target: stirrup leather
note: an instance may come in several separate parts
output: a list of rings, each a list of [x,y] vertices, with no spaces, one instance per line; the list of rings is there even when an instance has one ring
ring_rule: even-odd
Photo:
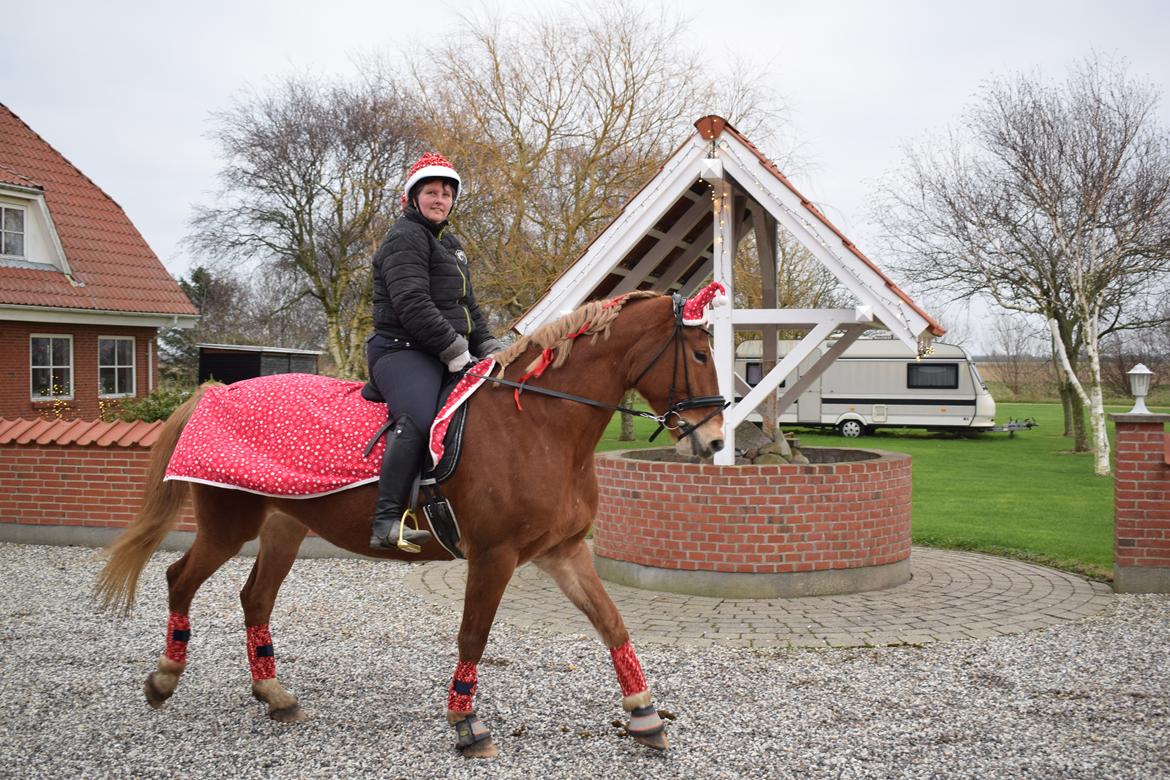
[[[404,533],[406,529],[406,525],[408,518],[412,523],[415,531],[420,531],[417,515],[410,507],[404,510],[398,525],[398,537],[396,543],[397,548],[406,552],[414,554],[421,552],[421,547],[417,544],[407,541],[404,537]]]

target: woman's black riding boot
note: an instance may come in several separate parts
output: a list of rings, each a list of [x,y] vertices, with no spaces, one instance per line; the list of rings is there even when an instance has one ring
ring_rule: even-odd
[[[393,549],[399,546],[400,535],[403,542],[413,545],[419,545],[431,538],[429,532],[409,527],[401,528],[405,513],[409,508],[410,493],[422,459],[425,442],[425,437],[409,415],[402,414],[396,419],[392,434],[388,435],[379,482],[379,492],[372,523],[371,549]],[[418,552],[407,547],[402,548],[412,552]]]

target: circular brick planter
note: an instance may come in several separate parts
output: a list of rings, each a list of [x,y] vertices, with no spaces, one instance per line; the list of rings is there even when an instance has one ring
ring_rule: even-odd
[[[768,598],[845,594],[894,586],[910,580],[911,524],[911,457],[896,452],[802,448],[812,464],[721,466],[673,461],[673,450],[635,450],[595,455],[600,501],[594,528],[594,562],[603,579],[646,589],[729,598]]]

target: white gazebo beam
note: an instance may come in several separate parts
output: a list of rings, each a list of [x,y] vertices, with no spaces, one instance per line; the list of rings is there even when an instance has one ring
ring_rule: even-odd
[[[729,300],[734,301],[733,265],[737,239],[735,231],[734,194],[731,184],[725,177],[713,182],[715,193],[713,204],[713,251],[712,274],[713,279],[724,286]],[[711,313],[713,352],[720,394],[725,398],[734,398],[735,387],[734,378],[734,331],[731,305],[712,308]],[[735,458],[734,425],[728,425],[724,414],[724,449],[714,455],[714,462],[719,465],[733,465]],[[687,287],[693,287],[694,275]]]
[[[806,370],[796,382],[787,388],[777,402],[777,415],[782,414],[845,350],[856,341],[859,336],[867,330],[867,326],[861,325],[845,326],[842,336]]]
[[[927,323],[918,313],[883,295],[879,289],[886,283],[869,268],[847,268],[847,261],[828,248],[834,245],[841,245],[841,251],[854,257],[835,234],[831,234],[801,202],[798,198],[776,181],[765,183],[772,175],[765,171],[754,156],[748,161],[741,160],[734,147],[725,139],[720,144],[725,171],[758,202],[770,201],[781,207],[772,213],[781,224],[845,285],[862,303],[874,305],[879,309],[876,313],[883,324],[908,346],[916,349],[918,334],[927,327]],[[873,286],[862,281],[860,273],[872,275]],[[801,212],[808,216],[797,217]]]
[[[754,388],[737,403],[724,412],[725,434],[728,429],[732,430],[746,419],[765,399],[769,393],[773,393],[778,387],[841,323],[835,322],[822,322],[813,327],[784,358],[780,360],[774,369],[763,376]]]
[[[524,335],[565,310],[575,309],[611,272],[616,263],[600,261],[604,258],[623,258],[661,219],[677,199],[677,193],[688,190],[698,176],[698,163],[709,152],[710,144],[697,137],[676,153],[650,185],[637,194],[615,222],[604,231],[568,271],[555,281],[547,294],[514,325],[515,329]]]
[[[624,280],[613,290],[613,295],[620,295],[633,290],[646,278],[695,226],[698,222],[710,213],[710,204],[700,200],[695,202],[675,223],[626,275]]]
[[[851,324],[872,323],[873,318],[857,308],[851,309],[736,309],[732,314],[732,320],[736,327],[747,330],[749,326],[775,325],[795,328],[810,327],[827,322],[838,324]]]

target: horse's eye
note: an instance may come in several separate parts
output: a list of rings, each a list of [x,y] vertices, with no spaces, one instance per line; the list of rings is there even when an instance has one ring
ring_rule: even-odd
[[[693,351],[693,355],[696,361],[703,365],[707,365],[708,357],[707,353],[699,351]]]

